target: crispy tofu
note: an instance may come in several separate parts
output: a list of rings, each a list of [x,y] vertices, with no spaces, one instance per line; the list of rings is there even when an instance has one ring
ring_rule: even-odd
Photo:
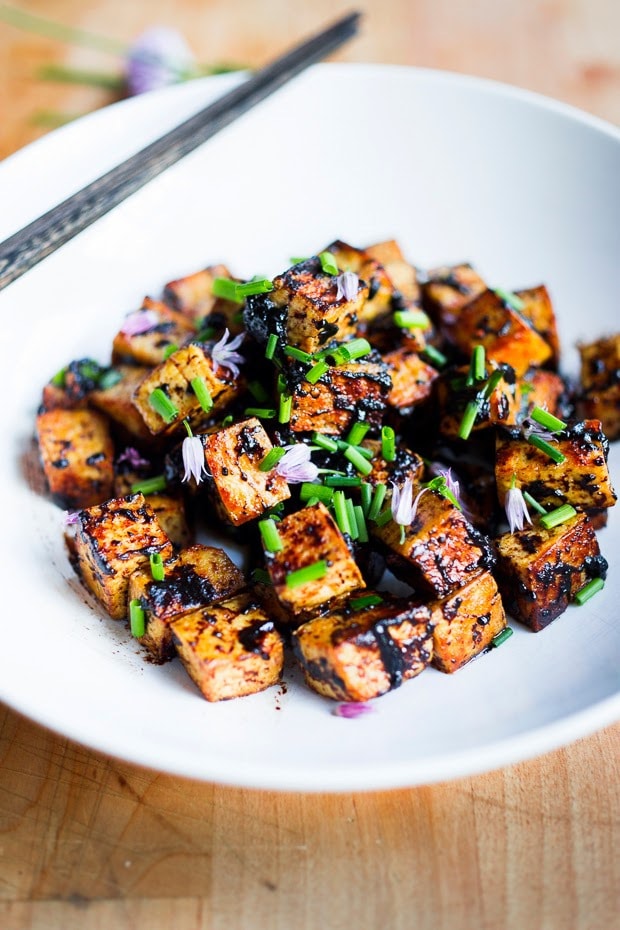
[[[560,359],[560,344],[555,313],[548,290],[543,284],[536,287],[515,291],[516,296],[523,302],[521,313],[528,319],[533,327],[550,346],[552,351],[551,362],[556,369]]]
[[[501,597],[494,578],[489,572],[484,571],[474,575],[466,584],[445,598],[433,601],[430,605],[433,628],[433,665],[447,674],[456,671],[476,656],[488,648],[492,640],[507,624]]]
[[[114,338],[112,359],[114,363],[130,362],[134,364],[149,366],[157,365],[163,361],[171,346],[181,346],[188,342],[195,333],[195,326],[185,317],[162,302],[146,297],[139,311],[130,314],[128,323],[124,324],[128,331],[122,327]],[[137,321],[142,321],[143,331],[132,335],[131,327]]]
[[[552,348],[533,327],[528,319],[499,297],[495,291],[487,290],[460,309],[458,316],[458,326],[454,327],[453,336],[455,344],[465,355],[470,356],[475,345],[483,345],[486,351],[487,361],[510,364],[518,377],[522,377],[530,367],[540,367],[552,357]]]
[[[494,559],[489,540],[470,524],[460,510],[436,492],[427,489],[419,499],[416,516],[412,524],[404,529],[404,541],[401,542],[401,526],[392,520],[382,525],[370,524],[372,535],[382,543],[386,553],[387,564],[395,576],[415,589],[419,594],[442,598],[466,584],[477,570],[493,568]],[[414,487],[414,495],[421,489]]]
[[[164,561],[173,555],[173,547],[157,521],[153,511],[142,494],[133,494],[82,510],[79,515],[79,521],[75,544],[78,569],[85,584],[114,619],[123,619],[127,614],[129,579],[135,570],[149,564],[150,555],[159,553]]]
[[[404,347],[386,353],[383,357],[392,381],[392,387],[387,399],[388,405],[404,415],[410,413],[414,407],[418,406],[429,398],[433,389],[433,383],[439,374],[437,370],[422,360],[417,352]]]
[[[380,262],[366,251],[349,245],[341,240],[336,240],[326,247],[325,251],[330,252],[334,257],[340,271],[350,271],[356,273],[362,281],[368,285],[368,296],[361,306],[358,313],[358,320],[361,325],[366,325],[389,313],[392,308],[392,300],[395,294],[395,288]]]
[[[282,549],[276,553],[265,552],[265,560],[276,594],[286,609],[295,615],[310,613],[326,606],[331,602],[365,586],[364,580],[343,536],[328,510],[321,502],[288,515],[276,525],[282,544]],[[287,580],[291,573],[320,562],[324,562],[325,573],[317,579],[294,585]]]
[[[171,623],[174,644],[184,666],[207,700],[211,702],[248,695],[263,690],[279,682],[283,665],[283,642],[271,619],[249,592],[185,615]]]
[[[557,373],[542,369],[538,369],[528,374],[525,380],[521,382],[522,412],[524,417],[534,406],[538,406],[561,418],[564,417],[567,404],[567,389],[565,383]]]
[[[369,246],[365,250],[367,255],[379,262],[383,267],[396,291],[411,305],[420,303],[421,297],[421,292],[415,267],[408,262],[398,244],[394,239]]]
[[[429,271],[427,280],[422,289],[424,306],[429,312],[444,336],[453,343],[455,331],[462,308],[487,289],[485,282],[470,264],[464,263],[453,266],[445,266]]]
[[[107,421],[100,413],[86,409],[67,409],[58,408],[38,414],[36,424],[41,461],[51,494],[55,501],[65,508],[83,508],[111,497],[114,477],[113,464],[114,450]]]
[[[401,443],[397,443],[395,457],[392,462],[387,462],[382,455],[382,441],[373,439],[364,439],[361,445],[373,452],[372,465],[372,471],[365,477],[365,481],[374,486],[378,484],[389,485],[393,482],[401,484],[409,477],[415,484],[422,479],[424,471],[424,461],[420,455],[410,450]]]
[[[220,277],[231,279],[231,275],[227,267],[222,264],[213,265],[194,273],[167,283],[164,288],[164,300],[173,308],[194,322],[205,321],[228,328],[230,332],[240,331],[240,325],[234,320],[240,309],[240,304],[214,296],[212,290],[215,278]]]
[[[193,536],[188,525],[186,514],[184,498],[181,493],[165,491],[146,495],[147,502],[153,511],[162,529],[175,548],[180,549],[190,546],[193,540]],[[121,497],[130,494],[133,485],[143,480],[143,476],[136,473],[127,472],[122,474],[117,473],[114,484],[114,497]]]
[[[558,464],[526,440],[520,431],[499,431],[496,440],[496,464],[495,469],[498,498],[502,507],[514,474],[519,486],[539,501],[551,494],[559,495],[567,502],[582,509],[611,507],[615,504],[616,496],[611,483],[607,462],[608,444],[601,430],[600,420],[588,420],[571,424],[568,429],[556,434],[557,440],[551,443],[566,459]]]
[[[120,365],[115,368],[122,377],[119,381],[104,389],[99,388],[92,391],[89,396],[89,401],[92,405],[105,414],[132,436],[144,441],[152,439],[151,434],[141,414],[133,402],[133,394],[151,370],[147,367],[143,366]]]
[[[87,406],[89,395],[97,385],[99,377],[104,373],[105,369],[92,359],[87,358],[72,361],[52,378],[43,388],[42,405],[45,410],[50,410],[59,408],[68,409],[83,408]]]
[[[576,592],[593,577],[604,576],[608,565],[601,555],[593,528],[585,514],[578,513],[568,521],[548,530],[538,524],[514,533],[507,533],[496,540],[498,558],[497,573],[499,586],[507,611],[517,619],[535,631],[539,631],[563,613]]]
[[[602,423],[602,427],[609,440],[620,439],[620,333],[588,344],[582,344],[578,346],[581,358],[581,381],[583,393],[580,399],[580,407],[587,418],[599,419]]]
[[[397,600],[386,598],[383,603],[355,610],[350,600],[341,608],[306,622],[293,633],[294,652],[301,665],[308,685],[322,695],[339,701],[366,701],[379,696],[401,685],[403,681],[415,677],[429,664],[433,650],[432,623],[428,606],[405,599]]]
[[[246,584],[243,575],[223,550],[215,547],[196,545],[182,551],[164,563],[164,580],[158,581],[153,579],[150,565],[141,566],[130,576],[128,600],[139,600],[145,613],[145,633],[139,640],[156,662],[164,662],[174,656],[171,624],[172,620],[203,607],[208,606],[233,595]]]
[[[470,388],[464,384],[469,368],[463,367],[452,370],[439,378],[436,383],[436,389],[439,412],[439,431],[441,435],[450,438],[457,438],[467,404],[474,401],[485,389],[487,381],[476,382]],[[521,408],[521,389],[511,368],[507,365],[502,367],[504,375],[486,400],[479,402],[478,412],[471,431],[476,432],[500,425],[513,425],[517,423]],[[497,369],[492,363],[488,369],[490,374]],[[454,386],[455,381],[459,382],[459,387]]]
[[[226,367],[215,366],[206,347],[200,344],[193,343],[176,351],[145,377],[134,391],[133,402],[153,435],[170,434],[183,429],[182,421],[187,418],[194,432],[211,417],[224,410],[232,402],[239,390],[239,382]],[[151,404],[149,399],[155,389],[161,389],[176,408],[177,414],[169,424]],[[194,378],[203,378],[212,401],[212,406],[208,412],[203,410],[191,384]]]

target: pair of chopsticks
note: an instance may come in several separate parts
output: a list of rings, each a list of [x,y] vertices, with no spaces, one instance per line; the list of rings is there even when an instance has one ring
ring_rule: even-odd
[[[0,291],[176,162],[195,149],[312,64],[322,59],[355,35],[361,14],[354,12],[337,21],[331,26],[298,45],[256,73],[252,77],[56,206],[17,232],[0,244]]]

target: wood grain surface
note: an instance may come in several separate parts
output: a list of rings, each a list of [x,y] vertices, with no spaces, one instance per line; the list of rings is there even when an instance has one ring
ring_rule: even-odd
[[[2,709],[0,713],[0,930],[122,930],[126,928],[324,930],[402,930],[612,930],[620,925],[620,725],[536,760],[478,777],[424,788],[355,795],[276,794],[207,785],[157,774],[92,753]],[[424,65],[491,77],[549,94],[620,124],[620,4],[615,0],[384,0],[357,5],[366,10],[365,33],[337,58]],[[177,26],[189,39],[198,59],[260,65],[296,38],[350,9],[352,3],[328,0],[199,0],[30,0],[21,8],[127,42],[150,23]],[[120,63],[112,57],[29,34],[0,23],[0,157],[6,156],[39,135],[42,111],[76,115],[109,103],[113,95],[102,90],[40,81],[36,69],[51,62],[115,71]]]

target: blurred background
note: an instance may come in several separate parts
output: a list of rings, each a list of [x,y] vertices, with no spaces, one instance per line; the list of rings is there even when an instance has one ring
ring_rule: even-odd
[[[14,4],[0,4],[0,157],[4,157],[63,122],[118,99],[124,93],[121,80],[127,48],[149,27],[163,25],[181,33],[199,64],[258,67],[300,38],[356,7],[365,13],[361,36],[335,57],[339,60],[385,62],[451,70],[500,80],[561,99],[620,124],[620,5],[618,0],[367,0],[354,5],[350,0],[132,0],[23,0]],[[65,27],[81,31],[70,42],[60,38]]]

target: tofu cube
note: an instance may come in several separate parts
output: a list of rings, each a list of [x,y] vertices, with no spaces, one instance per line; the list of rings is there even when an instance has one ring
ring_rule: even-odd
[[[361,325],[367,325],[388,314],[392,308],[392,300],[395,294],[395,288],[382,265],[377,259],[370,256],[367,251],[351,246],[339,239],[327,246],[325,250],[333,254],[340,271],[350,271],[356,273],[360,279],[368,285],[368,294],[358,313],[358,320]]]
[[[417,278],[416,268],[408,262],[398,244],[394,239],[369,246],[365,250],[367,255],[376,260],[382,265],[396,291],[410,304],[419,305],[421,300],[421,290]]]
[[[433,388],[433,383],[439,374],[437,370],[423,361],[417,352],[404,347],[386,353],[383,357],[392,381],[392,388],[387,399],[388,405],[403,415],[410,413],[414,408],[430,398]]]
[[[457,438],[467,404],[476,399],[486,386],[486,381],[477,382],[471,387],[465,386],[465,380],[469,367],[462,367],[441,376],[436,383],[436,391],[439,410],[439,431],[444,437]],[[471,432],[478,432],[499,425],[513,425],[517,423],[521,408],[521,387],[509,365],[502,366],[504,375],[487,399],[480,403],[477,416]],[[492,363],[488,368],[489,373],[497,369]],[[460,386],[455,388],[455,381],[459,382]]]
[[[141,414],[133,402],[133,397],[136,390],[150,371],[149,367],[141,366],[119,365],[115,368],[122,377],[119,381],[107,388],[103,389],[99,388],[92,391],[89,396],[90,403],[121,427],[131,436],[143,441],[151,440],[152,436]]]
[[[620,439],[620,333],[610,337],[601,339],[589,344],[580,344],[578,348],[581,356],[581,381],[583,393],[580,399],[580,406],[585,417],[601,420],[604,431],[609,440]]]
[[[194,273],[167,283],[164,289],[164,301],[195,323],[199,321],[204,322],[206,318],[215,325],[219,324],[233,332],[240,331],[240,327],[233,319],[240,309],[239,304],[214,296],[212,290],[215,278],[220,277],[231,279],[231,275],[227,267],[222,264],[213,265]]]
[[[341,608],[306,622],[295,631],[292,638],[294,651],[309,686],[322,695],[340,701],[366,701],[386,693],[422,672],[430,662],[433,648],[432,625],[429,607],[409,600],[394,600],[387,597],[382,604],[355,610],[350,601]]]
[[[520,382],[521,392],[521,408],[524,417],[535,406],[541,407],[562,419],[565,414],[565,409],[568,403],[568,390],[563,380],[557,373],[542,369],[538,369],[529,373],[524,381]]]
[[[143,566],[135,571],[130,578],[128,600],[139,599],[145,612],[145,633],[139,640],[148,650],[153,660],[160,663],[172,658],[175,654],[171,625],[172,620],[231,596],[240,590],[245,584],[244,576],[223,550],[215,547],[196,545],[183,550],[164,563],[164,578],[161,582],[153,579],[150,565]]]
[[[575,593],[593,577],[604,576],[608,565],[601,555],[592,525],[585,514],[579,513],[568,521],[548,530],[538,524],[513,533],[502,535],[496,540],[498,557],[497,574],[499,586],[507,612],[535,631],[540,631],[564,612]]]
[[[41,461],[53,500],[67,508],[84,508],[111,497],[114,477],[113,464],[114,451],[107,420],[100,413],[86,409],[67,409],[58,408],[38,414],[36,424]]]
[[[583,509],[612,507],[617,499],[611,483],[607,462],[608,444],[601,430],[600,420],[587,420],[572,424],[565,430],[557,434],[558,439],[551,444],[566,457],[562,463],[556,463],[524,438],[520,431],[499,431],[496,440],[496,464],[495,469],[498,498],[502,507],[514,474],[518,485],[539,501],[553,494],[563,498],[565,502]]]
[[[430,605],[433,628],[433,665],[445,673],[452,673],[488,648],[492,640],[507,624],[501,597],[495,580],[489,572],[483,571],[473,576],[468,583],[441,600],[433,601]]]
[[[367,586],[343,536],[329,512],[322,502],[290,514],[276,525],[282,544],[282,549],[276,553],[265,552],[266,565],[277,595],[285,608],[295,615],[310,613],[353,591]],[[325,563],[325,572],[320,578],[293,585],[288,578],[291,573],[321,561]]]
[[[214,605],[205,607],[172,621],[173,641],[179,656],[188,673],[208,701],[212,702],[257,693],[279,682],[283,665],[283,643],[281,635],[275,630],[273,622],[250,593],[244,593]]]
[[[521,312],[529,321],[533,327],[548,344],[552,349],[551,362],[556,369],[560,359],[560,344],[555,313],[548,290],[544,285],[515,291],[516,296],[521,300],[523,305]]]
[[[181,346],[190,340],[195,332],[195,328],[188,319],[162,302],[146,297],[140,310],[130,315],[126,324],[127,331],[122,327],[113,340],[113,351],[112,358],[114,363],[130,362],[141,365],[150,366],[157,365],[163,361],[170,346]],[[141,323],[141,331],[132,335],[132,328],[136,322]]]
[[[464,263],[453,266],[445,266],[429,271],[427,282],[422,286],[423,303],[446,339],[454,343],[454,336],[460,312],[464,306],[486,290],[485,282],[470,264]]]
[[[273,447],[271,441],[258,419],[250,418],[205,436],[205,457],[207,470],[212,477],[213,487],[226,517],[233,525],[238,526],[258,517],[271,507],[290,498],[289,483],[274,470],[261,472],[259,465]]]
[[[165,561],[173,555],[173,547],[158,523],[154,513],[142,494],[135,494],[110,500],[105,503],[85,509],[80,512],[75,544],[78,569],[85,584],[104,607],[113,619],[123,619],[127,614],[129,579],[135,570],[149,564],[150,555],[159,553]]]
[[[392,462],[387,462],[382,455],[382,444],[380,440],[366,439],[362,442],[362,446],[373,452],[372,465],[372,470],[364,479],[374,487],[378,484],[384,484],[388,486],[393,482],[401,483],[409,477],[415,484],[422,480],[425,467],[422,457],[401,444],[397,444],[395,457]]]

